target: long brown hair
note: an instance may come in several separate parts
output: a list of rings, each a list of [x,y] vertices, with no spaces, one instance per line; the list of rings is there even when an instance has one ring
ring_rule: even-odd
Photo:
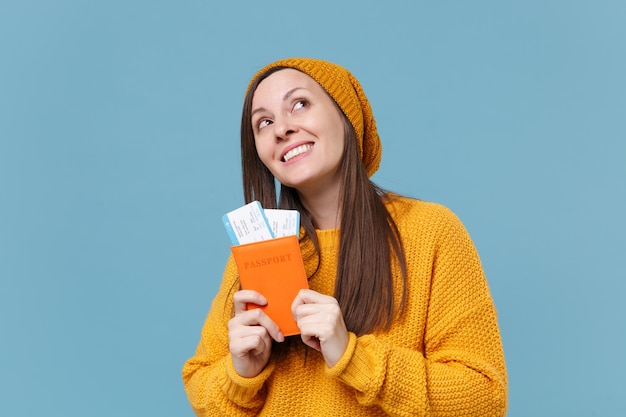
[[[334,296],[338,302],[348,329],[358,335],[368,334],[375,330],[388,329],[396,313],[400,313],[404,307],[406,296],[406,262],[401,238],[395,222],[385,205],[385,199],[393,198],[369,179],[360,155],[355,130],[342,112],[344,121],[345,141],[341,167],[340,226],[340,243]],[[305,230],[304,240],[309,239],[313,243],[319,264],[320,251],[312,216],[303,205],[296,190],[281,184],[278,197],[275,177],[261,161],[256,150],[251,118],[252,98],[257,87],[266,77],[286,67],[274,67],[257,77],[251,84],[245,97],[242,113],[241,130],[242,172],[244,197],[246,204],[257,199],[264,208],[296,209],[300,212],[301,224]],[[394,280],[392,264],[399,265],[402,278],[402,293],[399,303],[394,302]]]

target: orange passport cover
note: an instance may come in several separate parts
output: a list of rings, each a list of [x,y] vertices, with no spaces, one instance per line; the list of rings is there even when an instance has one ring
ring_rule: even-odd
[[[291,305],[299,290],[309,288],[297,237],[293,235],[230,247],[238,269],[242,289],[256,290],[264,296],[268,302],[266,306],[258,306],[254,304],[249,304],[247,309],[260,308],[278,325],[285,336],[300,334],[291,312]]]

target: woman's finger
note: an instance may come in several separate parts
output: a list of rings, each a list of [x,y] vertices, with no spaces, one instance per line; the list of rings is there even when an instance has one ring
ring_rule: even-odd
[[[259,327],[263,329],[263,331],[268,333],[270,337],[279,342],[284,341],[284,336],[280,330],[279,326],[260,308],[253,308],[253,309],[236,312],[234,317],[228,322],[229,333],[247,335],[252,332],[256,331],[255,327]]]
[[[235,314],[241,313],[247,310],[247,304],[255,304],[259,306],[263,306],[267,304],[267,300],[263,295],[256,291],[252,290],[242,290],[235,292],[233,300],[234,304]]]
[[[306,304],[317,304],[338,303],[334,297],[325,295],[310,289],[301,289],[298,293],[294,299],[292,303],[292,309],[294,305]]]

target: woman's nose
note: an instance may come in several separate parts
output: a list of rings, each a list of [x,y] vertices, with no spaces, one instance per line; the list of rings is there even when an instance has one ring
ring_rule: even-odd
[[[275,135],[277,139],[284,140],[288,139],[291,135],[297,131],[297,126],[287,119],[281,119],[279,120],[275,120],[274,125]]]

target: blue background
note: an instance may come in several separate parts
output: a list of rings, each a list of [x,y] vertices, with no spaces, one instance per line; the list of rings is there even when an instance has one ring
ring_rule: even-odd
[[[383,163],[374,180],[389,189],[447,205],[460,216],[478,246],[498,310],[510,378],[509,416],[622,416],[626,369],[625,246],[626,221],[626,2],[620,1],[336,1],[294,2],[136,1],[0,1],[0,415],[5,416],[191,416],[180,377],[183,361],[193,354],[206,313],[219,282],[230,245],[219,216],[242,204],[238,135],[242,97],[249,78],[266,63],[288,56],[312,56],[334,61],[350,69],[359,78],[372,103],[384,146]]]

